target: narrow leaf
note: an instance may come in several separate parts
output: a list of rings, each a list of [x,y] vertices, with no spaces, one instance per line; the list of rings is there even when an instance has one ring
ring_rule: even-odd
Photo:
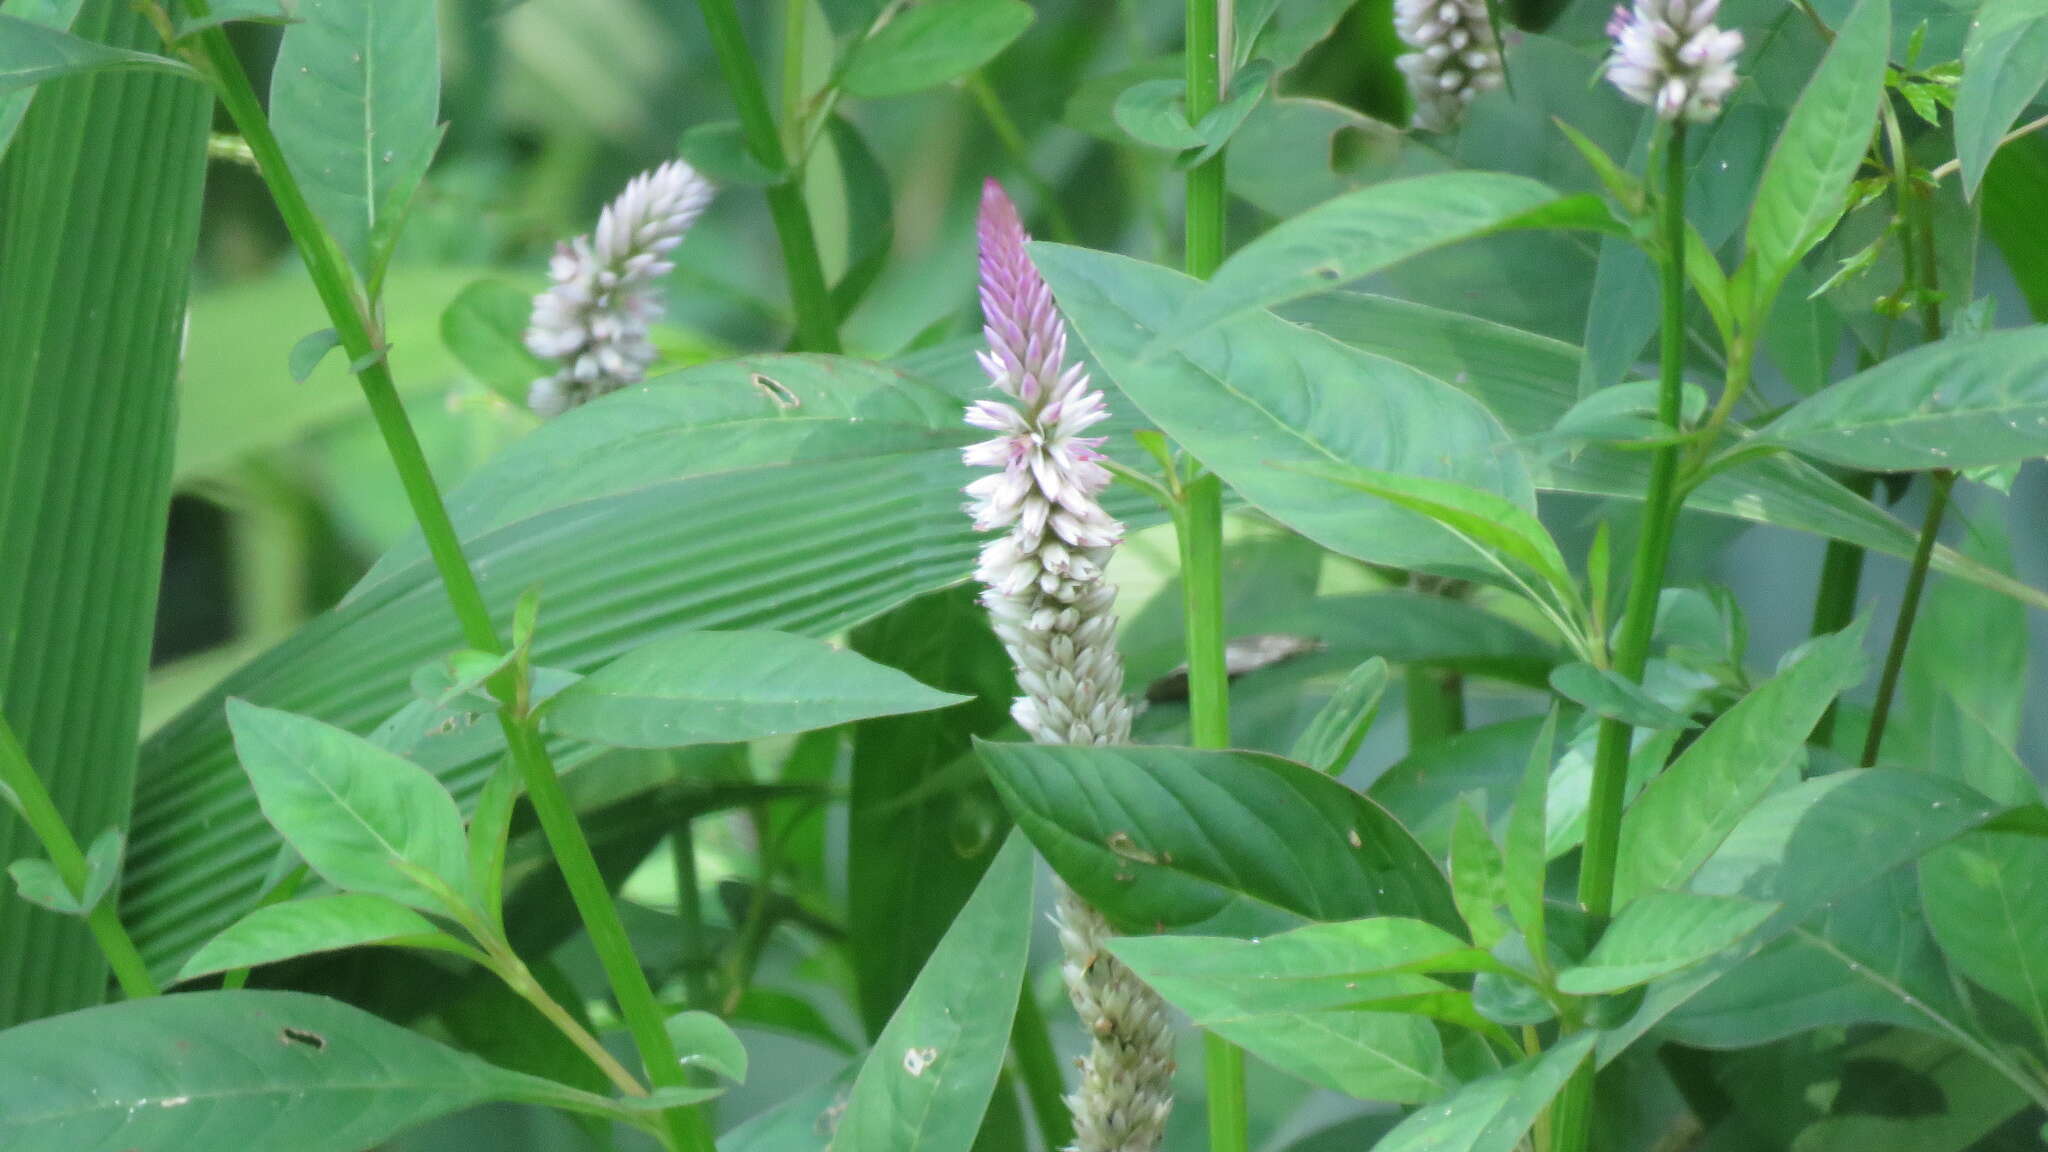
[[[541,714],[549,731],[610,746],[654,748],[746,741],[828,727],[858,719],[939,709],[969,698],[928,688],[900,672],[816,640],[774,632],[686,632],[655,639],[599,669],[553,697]]]
[[[1480,813],[1468,802],[1460,805],[1451,836],[1450,875],[1454,899],[1475,943],[1482,948],[1491,949],[1507,936],[1508,928],[1497,913],[1505,898],[1501,853]]]
[[[1338,774],[1349,764],[1376,717],[1388,680],[1388,668],[1385,658],[1374,656],[1352,670],[1298,738],[1291,753],[1291,758],[1325,773]]]
[[[1596,946],[1583,962],[1558,974],[1558,989],[1573,996],[1617,992],[1692,965],[1734,946],[1776,912],[1776,905],[1732,897],[1715,897],[1683,892],[1652,892],[1633,901],[1602,934]]]
[[[1966,198],[1973,199],[2003,135],[2048,81],[2048,0],[1984,0],[1971,23],[1963,54],[1963,72],[1955,100],[1955,139]]]
[[[369,945],[401,943],[421,946],[456,943],[421,915],[386,897],[359,893],[297,899],[259,907],[207,943],[184,964],[177,977],[180,981],[239,968],[250,968],[308,954]]]
[[[1512,1152],[1591,1050],[1597,1033],[1579,1032],[1555,1044],[1541,1056],[1467,1084],[1432,1105],[1416,1111],[1374,1146],[1374,1152]]]
[[[40,22],[0,13],[0,95],[8,95],[60,77],[110,69],[151,70],[193,79],[197,77],[186,64],[165,57],[96,43]]]
[[[31,3],[7,3],[5,15],[59,30],[68,30],[84,0],[35,0]],[[0,157],[4,157],[34,94],[32,87],[0,95]]]
[[[902,11],[876,33],[855,47],[841,82],[848,93],[866,98],[902,95],[930,88],[963,75],[994,58],[1028,28],[1033,18],[1032,8],[1019,0],[935,0]]]
[[[1503,846],[1503,895],[1512,919],[1522,933],[1532,956],[1547,965],[1547,935],[1544,903],[1547,874],[1546,830],[1548,789],[1555,751],[1558,711],[1554,706],[1530,747],[1526,769],[1508,817]]]
[[[1661,703],[1639,685],[1620,676],[1610,669],[1600,669],[1583,662],[1559,666],[1550,673],[1550,686],[1561,696],[1582,706],[1597,715],[1616,719],[1635,727],[1658,729],[1691,727],[1692,720]]]

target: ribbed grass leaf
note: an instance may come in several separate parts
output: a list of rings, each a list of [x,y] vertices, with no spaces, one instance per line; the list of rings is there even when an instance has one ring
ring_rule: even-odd
[[[121,1152],[138,1149],[289,1148],[297,1152],[359,1152],[418,1122],[492,1100],[528,1102],[591,1110],[603,1100],[537,1078],[501,1069],[337,1001],[286,992],[229,991],[192,993],[88,1009],[0,1031],[0,1145],[12,1152]]]
[[[141,687],[150,644],[168,496],[174,376],[190,261],[196,242],[209,99],[198,83],[138,73],[111,73],[53,81],[40,89],[0,170],[0,431],[0,653],[0,698],[32,764],[45,774],[58,808],[81,837],[127,823]],[[84,927],[7,897],[0,902],[0,1025],[93,1003],[103,994],[104,969]],[[153,44],[154,34],[126,0],[91,0],[73,25],[83,38],[123,47]],[[32,838],[12,817],[0,817],[0,861],[31,855]]]
[[[272,75],[270,114],[288,162],[313,208],[365,281],[376,282],[395,238],[397,226],[433,156],[439,135],[436,123],[440,78],[435,7],[412,0],[304,0],[298,21],[285,29]]]

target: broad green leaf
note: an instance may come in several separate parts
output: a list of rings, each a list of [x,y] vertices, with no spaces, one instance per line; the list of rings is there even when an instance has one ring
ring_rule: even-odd
[[[198,79],[187,65],[167,57],[110,46],[78,36],[41,21],[0,13],[0,95],[10,95],[60,77],[114,69],[158,71],[190,79]]]
[[[1326,773],[1339,774],[1350,763],[1377,715],[1388,679],[1387,663],[1383,657],[1375,656],[1354,668],[1325,703],[1295,743],[1290,758]]]
[[[531,316],[533,293],[504,280],[488,279],[474,282],[462,290],[440,315],[440,340],[471,376],[514,403],[525,405],[532,382],[549,374],[549,366],[525,348],[522,337]]]
[[[1867,627],[1867,616],[1842,632],[1813,641],[1792,655],[1782,670],[1716,719],[1663,774],[1654,779],[1624,814],[1615,887],[1616,907],[1625,907],[1634,896],[1656,889],[1682,886],[1768,793],[1788,779],[1803,757],[1806,738],[1835,696],[1860,681],[1866,668],[1861,646]]]
[[[2048,1039],[2048,840],[2011,833],[1975,832],[1928,855],[1920,865],[1920,882],[1927,922],[1944,953],[1963,975],[2018,1007],[2041,1038]]]
[[[1961,1152],[2038,1144],[2040,1124],[2028,1088],[2015,1083],[2013,1067],[1993,1068],[1979,1052],[1959,1051],[1953,1039],[1893,1031],[1847,1050],[1838,1078],[1841,1085],[1832,1108],[1798,1133],[1791,1152]],[[1860,1086],[1855,1071],[1864,1073]]]
[[[1846,467],[1889,471],[2003,464],[2048,455],[2048,327],[2035,326],[1925,344],[1837,383],[1799,402],[1757,433],[1757,442],[1778,446]]]
[[[1978,199],[1984,236],[1994,243],[2014,277],[2029,314],[2037,321],[2048,320],[2048,236],[2035,226],[2034,207],[2048,191],[2048,143],[2035,134],[1998,150],[1986,172]]]
[[[552,733],[615,747],[667,748],[709,743],[736,743],[834,726],[854,720],[943,708],[970,698],[929,688],[898,671],[823,642],[784,632],[680,632],[654,639],[593,672],[554,696],[540,712],[544,728]]]
[[[1337,197],[1288,220],[1235,252],[1205,286],[1182,301],[1156,326],[1164,343],[1178,344],[1239,315],[1335,288],[1432,249],[1508,230],[1610,227],[1612,219],[1596,197],[1567,197],[1535,181],[1504,173],[1468,171],[1433,174],[1373,185]]]
[[[1407,916],[1452,929],[1459,923],[1447,883],[1435,864],[1402,826],[1375,803],[1308,767],[1263,754],[1154,747],[1083,747],[981,744],[991,777],[1016,820],[1064,879],[1115,923],[1144,927],[1189,928],[1203,925],[1234,933],[1278,930],[1308,921],[1346,920],[1378,915]]]
[[[261,707],[236,699],[226,705],[236,748],[267,819],[318,874],[341,889],[379,895],[415,907],[437,911],[445,905],[436,893],[400,869],[401,863],[417,867],[459,893],[467,888],[467,862],[461,820],[450,794],[423,769],[341,729],[310,718]]]
[[[437,113],[440,81],[437,24],[433,7],[410,0],[302,0],[299,22],[285,28],[272,74],[269,111],[285,157],[314,210],[365,282],[377,284],[396,240],[398,227],[438,145]]]
[[[1831,230],[1846,207],[1846,197],[1876,126],[1879,102],[1882,97],[1890,31],[1889,0],[1862,0],[1840,26],[1824,59],[1795,104],[1764,167],[1749,220],[1742,274],[1749,282],[1751,314],[1762,317],[1791,268]]]
[[[749,1061],[745,1047],[729,1026],[717,1015],[708,1011],[688,1010],[669,1017],[665,1022],[665,1028],[683,1064],[705,1068],[725,1078],[742,1083],[746,1080]]]
[[[0,164],[0,461],[0,702],[30,764],[48,777],[58,812],[80,837],[131,824],[138,716],[162,571],[178,357],[205,177],[205,136],[212,100],[204,84],[147,70],[123,69],[55,79],[39,88]],[[85,925],[0,896],[0,1027],[97,1003],[108,988],[105,964]],[[83,5],[73,21],[49,7],[9,0],[7,14],[32,11],[50,27],[69,23],[78,38],[121,51],[159,46],[157,35],[133,5],[111,0]],[[0,864],[41,853],[25,822],[0,816]],[[11,25],[0,36],[0,54],[27,51],[35,34]]]
[[[1265,1064],[1314,1084],[1364,1100],[1419,1103],[1439,1097],[1453,1082],[1445,1065],[1441,1041],[1435,1024],[1420,1014],[1352,1011],[1296,1014],[1284,1013],[1211,1021],[1207,1030],[1246,1050]]]
[[[1338,465],[1451,481],[1499,495],[1520,508],[1534,507],[1524,466],[1491,416],[1456,389],[1393,361],[1363,354],[1270,315],[1256,312],[1205,331],[1171,352],[1149,359],[1143,354],[1150,337],[1201,287],[1199,282],[1163,268],[1115,255],[1041,243],[1033,245],[1033,255],[1082,340],[1126,397],[1252,504],[1325,546],[1356,558],[1401,566],[1471,563],[1471,549],[1418,514],[1360,497],[1341,484],[1302,472],[1303,465]]]
[[[1604,932],[1591,953],[1580,963],[1557,974],[1558,990],[1580,996],[1616,992],[1682,969],[1733,947],[1774,913],[1776,905],[1738,898],[1663,891],[1646,893],[1630,903]]]
[[[1527,440],[1548,433],[1576,402],[1581,351],[1571,345],[1469,316],[1378,296],[1338,292],[1290,304],[1285,314],[1354,347],[1409,364],[1468,393],[1498,417],[1514,440]],[[1904,524],[1806,462],[1776,454],[1711,477],[1689,498],[1687,508],[1837,538],[1904,559],[1914,554],[1918,529]],[[1595,446],[1567,460],[1530,462],[1538,489],[1640,500],[1648,482],[1648,455]],[[1943,546],[1936,549],[1933,565],[2034,606],[2048,608],[2048,596]]]
[[[515,1101],[602,1112],[605,1099],[496,1067],[337,1001],[290,992],[227,991],[193,993],[120,1003],[48,1018],[0,1032],[0,1143],[12,1152],[119,1152],[132,1149],[289,1148],[298,1152],[360,1152],[419,1122],[491,1101]]]
[[[1530,746],[1526,768],[1507,819],[1503,847],[1503,898],[1532,955],[1548,963],[1545,903],[1548,856],[1546,849],[1548,789],[1555,751],[1558,711],[1554,707]]]
[[[1694,721],[1660,702],[1641,686],[1622,677],[1610,669],[1602,669],[1583,662],[1559,666],[1550,673],[1550,686],[1561,696],[1597,715],[1614,719],[1639,728],[1689,728]]]
[[[1955,97],[1955,139],[1965,194],[1973,199],[2003,135],[2048,81],[2048,0],[1984,0],[1971,26],[1964,50],[1962,78]]]
[[[959,761],[973,765],[971,739],[1004,729],[1017,691],[1010,658],[992,631],[975,587],[962,586],[918,599],[852,632],[848,641],[853,651],[933,686],[973,697],[960,706],[910,715],[867,719],[850,726],[852,749],[843,870],[848,937],[862,1023],[870,1039],[882,1029],[976,885],[1010,828],[1000,804],[983,784],[933,792],[934,778]]]
[[[885,26],[855,47],[840,82],[848,93],[866,98],[902,95],[934,87],[972,71],[996,57],[1033,22],[1032,8],[1019,0],[933,0],[900,11]]]
[[[1497,911],[1505,901],[1502,857],[1482,815],[1469,802],[1460,805],[1451,834],[1450,877],[1454,899],[1474,942],[1481,948],[1490,949],[1501,942],[1510,931]]]
[[[1582,1031],[1555,1044],[1536,1059],[1520,1063],[1467,1085],[1414,1113],[1374,1146],[1374,1152],[1514,1152],[1537,1119],[1592,1050],[1597,1033]]]
[[[1032,917],[1033,859],[1024,837],[1013,834],[874,1044],[855,1081],[832,1145],[836,1152],[966,1152],[973,1145],[1007,1051],[1019,986],[1024,977]]]
[[[0,15],[60,30],[68,29],[82,6],[84,0],[15,0],[0,6]],[[33,87],[0,95],[0,159],[4,157],[34,94]]]
[[[257,908],[214,938],[185,962],[177,977],[181,981],[238,968],[250,968],[308,954],[376,944],[436,947],[454,942],[423,916],[388,898],[359,892],[285,901]]]

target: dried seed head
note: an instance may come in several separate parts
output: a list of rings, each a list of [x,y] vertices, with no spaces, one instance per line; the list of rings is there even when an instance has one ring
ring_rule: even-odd
[[[1395,29],[1411,50],[1394,61],[1407,78],[1417,127],[1441,133],[1455,127],[1466,107],[1480,93],[1500,86],[1504,77],[1500,49],[1484,0],[1395,0]]]
[[[551,287],[536,298],[524,342],[535,355],[562,362],[556,374],[534,381],[528,403],[538,414],[551,417],[601,395],[640,381],[656,357],[648,335],[649,325],[661,315],[662,303],[657,283],[674,265],[666,258],[713,198],[714,187],[684,161],[675,160],[635,177],[602,213],[596,232],[559,245],[550,263]]]
[[[1713,22],[1721,0],[1635,0],[1632,8],[1617,7],[1607,29],[1615,44],[1606,66],[1609,80],[1633,101],[1652,107],[1662,120],[1704,122],[1715,118],[1738,79],[1734,64],[1744,42],[1739,31],[1719,29]]]

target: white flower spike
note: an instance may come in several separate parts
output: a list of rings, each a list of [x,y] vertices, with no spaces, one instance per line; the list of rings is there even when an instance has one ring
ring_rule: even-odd
[[[1713,25],[1721,0],[1635,0],[1632,8],[1617,7],[1607,29],[1615,45],[1606,65],[1609,80],[1633,101],[1650,107],[1665,121],[1707,122],[1715,118],[1738,79],[1734,64],[1744,42],[1740,33]]]
[[[1397,58],[1395,62],[1407,79],[1413,105],[1415,126],[1442,133],[1456,126],[1468,104],[1481,92],[1502,86],[1504,74],[1499,44],[1484,0],[1395,0],[1394,15],[1396,31],[1412,51]]]
[[[547,418],[641,380],[656,358],[647,329],[663,313],[658,281],[674,267],[667,258],[711,201],[716,189],[687,163],[675,160],[635,177],[602,214],[594,236],[581,236],[558,246],[549,266],[553,285],[536,298],[524,342],[535,355],[562,362],[559,372],[535,381],[529,393],[529,407]]]

